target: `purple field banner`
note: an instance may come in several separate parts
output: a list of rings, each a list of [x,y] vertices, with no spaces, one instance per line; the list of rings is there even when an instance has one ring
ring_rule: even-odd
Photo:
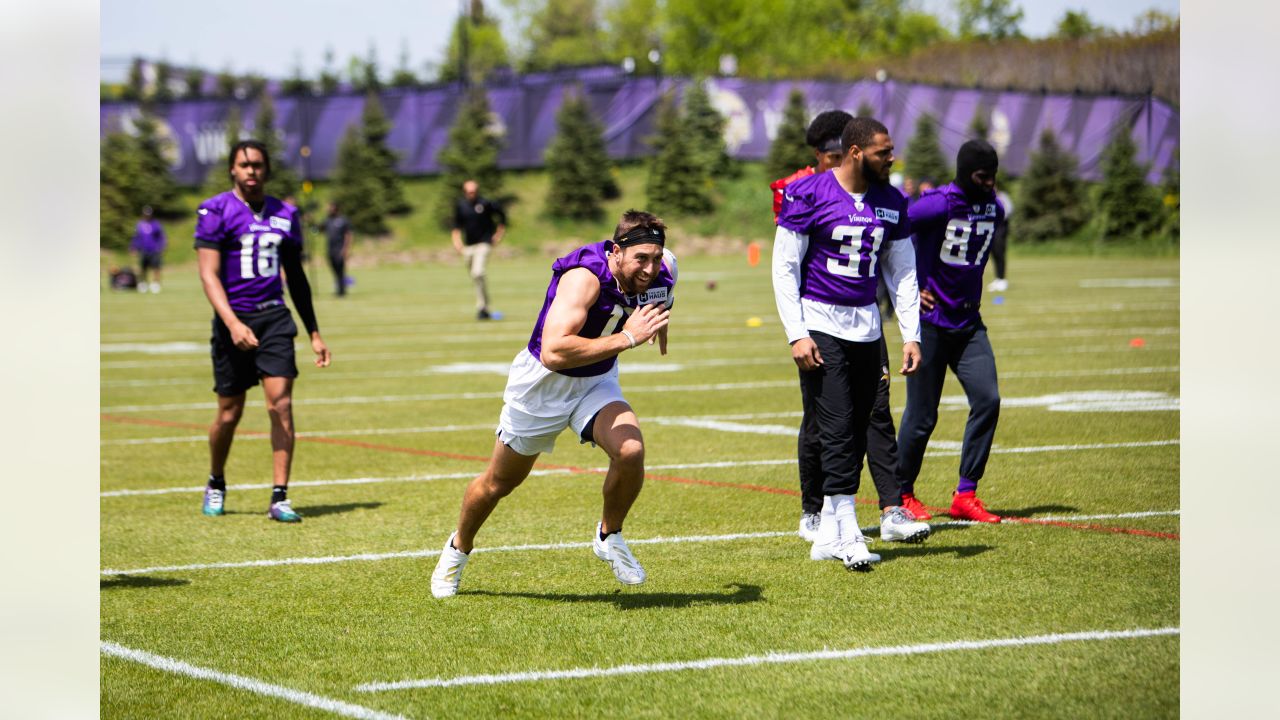
[[[930,113],[939,121],[942,150],[950,159],[967,137],[972,120],[981,112],[989,129],[988,137],[1000,153],[1002,170],[1016,175],[1023,173],[1044,129],[1052,129],[1061,145],[1078,157],[1083,178],[1099,179],[1102,150],[1117,129],[1130,133],[1138,148],[1138,162],[1150,164],[1149,181],[1157,183],[1166,167],[1177,164],[1179,113],[1173,106],[1152,97],[1051,94],[941,87],[897,82],[758,81],[729,78],[705,81],[713,104],[727,120],[724,139],[732,157],[762,161],[775,135],[791,88],[804,92],[810,116],[836,107],[853,113],[866,104],[889,129],[901,158],[909,165],[906,148],[921,113]],[[527,76],[487,87],[495,127],[504,137],[500,165],[506,169],[540,167],[555,130],[555,116],[566,93],[580,91],[603,126],[608,151],[615,160],[649,157],[656,106],[664,91],[683,92],[690,81],[680,78],[637,78],[598,68],[585,71]],[[339,144],[348,127],[359,124],[365,96],[349,94],[319,97],[275,97],[277,132],[283,141],[286,156],[280,159],[307,177],[325,180],[333,171]],[[257,103],[237,100],[189,100],[158,105],[157,113],[175,177],[183,184],[201,184],[211,166],[225,164],[226,124],[231,108],[238,105],[246,137],[258,132],[252,125]],[[387,143],[398,155],[400,172],[411,175],[439,173],[438,158],[464,93],[458,85],[381,92],[380,100],[393,127]],[[132,131],[137,105],[112,102],[100,107],[100,132]]]

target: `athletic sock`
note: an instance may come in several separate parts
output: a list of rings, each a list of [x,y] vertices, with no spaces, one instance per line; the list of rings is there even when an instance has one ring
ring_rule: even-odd
[[[821,519],[819,527],[817,543],[823,545],[833,545],[839,540],[839,531],[836,519],[833,496],[824,496],[823,505],[821,512]]]
[[[622,532],[620,527],[607,533],[603,531],[599,533],[599,538],[602,542],[606,540],[609,535],[616,534]]]
[[[857,523],[855,499],[853,494],[842,494],[831,497],[834,510],[833,514],[838,529],[838,533],[841,540],[852,539],[860,535],[860,530]]]
[[[285,501],[287,498],[287,486],[277,486],[273,488],[271,498],[271,504]]]
[[[224,475],[214,475],[210,474],[208,481],[208,487],[212,489],[225,492],[226,486]]]
[[[975,493],[978,485],[977,481],[971,480],[962,476],[961,475],[955,492],[963,494],[966,493]]]

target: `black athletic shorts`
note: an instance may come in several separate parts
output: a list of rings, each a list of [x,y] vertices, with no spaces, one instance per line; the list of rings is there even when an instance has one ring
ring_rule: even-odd
[[[140,264],[142,269],[161,269],[163,254],[159,252],[152,252],[150,253],[140,253]]]
[[[266,310],[249,313],[237,313],[237,317],[253,331],[259,343],[257,348],[246,351],[238,350],[232,342],[229,330],[219,317],[215,316],[212,324],[211,353],[215,383],[214,390],[219,396],[230,397],[244,393],[247,389],[259,384],[259,378],[263,376],[297,378],[298,372],[295,360],[294,339],[299,333],[288,306],[281,305]]]

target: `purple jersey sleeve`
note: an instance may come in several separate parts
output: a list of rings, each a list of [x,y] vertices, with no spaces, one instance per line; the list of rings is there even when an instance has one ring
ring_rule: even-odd
[[[220,195],[209,198],[202,203],[197,210],[197,215],[195,232],[196,248],[205,247],[211,249],[220,249],[224,235],[222,214],[224,197]]]

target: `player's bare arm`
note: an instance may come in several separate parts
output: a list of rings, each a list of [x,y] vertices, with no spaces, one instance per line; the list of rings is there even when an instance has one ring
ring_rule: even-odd
[[[198,270],[204,292],[215,312],[227,327],[234,345],[242,351],[258,347],[258,339],[250,328],[238,319],[231,307],[220,277],[221,263],[221,254],[218,250],[206,248],[197,248]]]
[[[637,345],[647,342],[668,324],[669,312],[655,305],[641,307],[632,314],[625,324],[622,332],[597,338],[585,338],[577,335],[586,322],[589,309],[599,296],[599,281],[591,271],[584,268],[575,268],[564,274],[561,279],[543,329],[540,361],[550,370],[560,370],[583,366],[614,356]]]

